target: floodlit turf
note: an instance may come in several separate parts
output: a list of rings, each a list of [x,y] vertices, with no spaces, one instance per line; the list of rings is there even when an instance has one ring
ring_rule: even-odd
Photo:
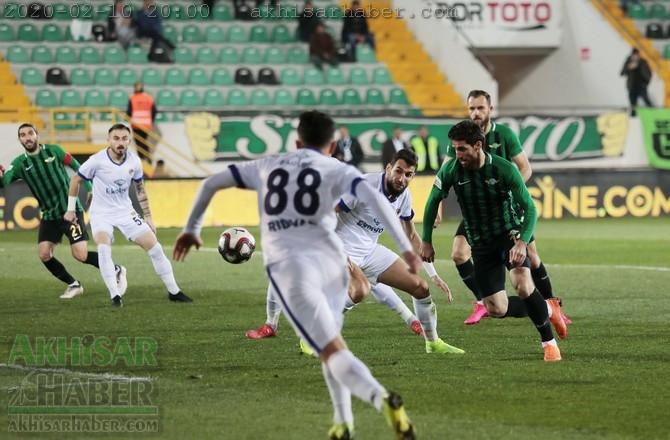
[[[539,252],[546,264],[557,295],[563,298],[565,312],[573,321],[566,341],[559,341],[564,361],[551,364],[543,362],[539,336],[528,319],[484,320],[474,327],[461,324],[471,311],[473,299],[459,279],[449,257],[455,222],[446,223],[436,232],[437,268],[454,292],[454,304],[448,304],[444,295],[432,288],[439,314],[439,333],[444,340],[467,351],[464,356],[426,355],[422,338],[412,334],[397,315],[370,299],[346,316],[344,334],[350,346],[385,386],[401,393],[421,439],[669,439],[670,367],[670,222],[665,219],[540,220],[536,231]],[[122,309],[113,309],[97,269],[75,262],[64,245],[55,254],[84,285],[85,295],[68,301],[57,298],[65,288],[37,261],[36,232],[0,232],[1,286],[0,361],[0,438],[92,438],[94,434],[9,434],[7,408],[17,389],[25,389],[25,377],[46,371],[33,366],[20,370],[6,365],[17,335],[72,338],[87,335],[112,339],[146,337],[157,342],[156,365],[127,366],[123,361],[101,366],[64,366],[62,373],[68,381],[81,372],[150,378],[155,393],[150,402],[159,408],[159,434],[109,433],[102,438],[138,438],[250,440],[263,439],[301,440],[324,439],[331,424],[331,406],[318,361],[300,354],[296,337],[283,317],[276,338],[252,341],[245,338],[244,331],[264,323],[266,286],[260,253],[245,265],[227,265],[214,250],[219,230],[205,230],[206,248],[191,255],[187,264],[174,263],[176,278],[182,290],[196,301],[191,304],[172,304],[146,253],[118,237],[112,251],[115,261],[128,267],[128,289]],[[393,437],[381,414],[359,401],[354,402],[358,440],[389,440]],[[159,230],[159,238],[170,257],[177,230]],[[249,228],[258,237],[258,228]]]

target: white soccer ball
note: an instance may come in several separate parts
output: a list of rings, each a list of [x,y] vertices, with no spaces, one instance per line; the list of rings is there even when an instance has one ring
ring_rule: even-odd
[[[218,251],[225,261],[232,264],[239,264],[250,260],[254,253],[255,249],[255,238],[250,232],[243,228],[239,227],[231,227],[223,232],[220,236],[218,243]]]

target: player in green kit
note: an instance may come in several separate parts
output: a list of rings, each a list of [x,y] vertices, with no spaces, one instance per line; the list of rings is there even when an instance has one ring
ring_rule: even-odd
[[[38,236],[38,251],[40,259],[51,274],[68,285],[65,291],[60,297],[67,300],[83,293],[81,283],[73,277],[53,254],[56,244],[60,243],[63,235],[67,235],[74,258],[81,262],[98,267],[98,252],[89,252],[87,246],[88,235],[86,230],[81,203],[78,200],[76,210],[79,221],[76,225],[66,222],[62,218],[67,209],[68,195],[70,178],[66,170],[66,166],[76,172],[80,166],[79,162],[59,146],[52,144],[40,144],[37,130],[32,124],[24,123],[18,128],[18,139],[26,151],[13,160],[7,171],[0,164],[0,187],[4,187],[17,180],[24,180],[39,204],[42,214]],[[127,285],[125,268],[115,264],[118,288],[125,292]],[[87,191],[92,191],[91,184],[87,182]]]
[[[533,283],[530,272],[530,263],[526,249],[531,239],[537,219],[537,211],[518,169],[510,162],[498,156],[484,151],[486,140],[478,124],[470,120],[459,122],[449,130],[449,137],[457,157],[443,165],[438,173],[425,207],[421,253],[424,261],[432,262],[436,254],[432,244],[432,232],[439,205],[452,188],[456,195],[463,214],[465,233],[472,250],[475,286],[482,296],[484,304],[489,315],[500,318],[529,316],[541,335],[545,361],[559,361],[561,356],[550,326],[551,321],[561,339],[567,335],[567,328],[561,317],[559,305],[545,301]],[[519,296],[509,297],[505,294],[506,267],[510,271],[511,282]],[[517,203],[524,210],[523,218],[518,214]]]

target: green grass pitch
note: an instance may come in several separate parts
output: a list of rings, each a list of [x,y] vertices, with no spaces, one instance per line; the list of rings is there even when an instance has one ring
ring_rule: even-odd
[[[421,439],[670,439],[668,412],[670,401],[670,226],[667,218],[540,221],[537,228],[538,249],[548,269],[557,296],[563,297],[565,313],[572,319],[567,340],[559,341],[564,361],[552,364],[543,362],[539,336],[528,319],[484,320],[476,326],[462,325],[472,308],[472,297],[458,277],[449,256],[455,221],[447,222],[436,231],[437,269],[455,293],[452,305],[436,288],[431,289],[438,308],[440,337],[466,351],[465,356],[426,355],[422,339],[411,333],[398,316],[371,299],[346,315],[343,333],[351,348],[386,387],[401,392]],[[15,434],[8,432],[10,395],[31,371],[43,371],[36,367],[17,368],[7,365],[16,335],[70,338],[87,335],[111,339],[145,337],[157,341],[156,365],[145,365],[61,366],[65,375],[114,373],[126,377],[149,377],[157,394],[153,397],[160,419],[158,434],[103,434],[102,439],[129,438],[257,440],[262,439],[302,440],[325,439],[333,413],[318,361],[300,354],[296,337],[283,317],[276,338],[252,341],[245,338],[244,331],[264,323],[266,284],[260,252],[246,265],[227,265],[215,251],[219,228],[204,231],[205,249],[191,254],[187,263],[172,263],[179,286],[196,301],[191,304],[172,304],[146,253],[118,236],[112,252],[116,262],[127,266],[129,287],[122,310],[113,309],[98,270],[74,261],[67,246],[58,246],[56,255],[85,287],[84,295],[71,300],[58,299],[64,288],[39,262],[36,250],[36,231],[0,233],[1,284],[0,363],[0,438],[93,438],[93,434]],[[392,439],[392,433],[381,415],[361,401],[353,401],[358,440]],[[178,230],[159,230],[159,239],[170,257]],[[400,294],[410,306],[409,296]],[[250,230],[259,238],[257,227]]]

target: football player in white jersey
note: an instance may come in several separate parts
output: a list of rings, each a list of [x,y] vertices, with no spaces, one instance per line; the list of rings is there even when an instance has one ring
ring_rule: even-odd
[[[334,408],[334,424],[327,435],[330,440],[350,439],[355,433],[351,399],[352,394],[384,412],[398,439],[415,439],[413,426],[406,414],[402,400],[397,393],[387,391],[372,375],[367,366],[350,351],[341,335],[342,313],[350,277],[342,242],[334,232],[337,221],[334,209],[342,195],[351,193],[369,205],[385,223],[409,266],[403,266],[406,273],[415,273],[422,266],[388,201],[364,180],[358,170],[329,158],[335,146],[334,140],[335,124],[329,116],[317,111],[311,111],[301,114],[298,129],[297,151],[229,166],[226,170],[204,180],[199,189],[184,230],[176,240],[173,258],[184,261],[192,246],[199,248],[203,241],[199,237],[204,213],[213,196],[218,190],[236,186],[257,191],[264,262],[268,278],[296,334],[310,344],[318,354]]]
[[[111,245],[114,239],[113,233],[115,227],[128,239],[136,243],[146,251],[150,257],[156,272],[162,279],[169,293],[169,300],[177,302],[191,302],[192,300],[182,292],[176,283],[170,261],[165,255],[161,245],[157,240],[149,206],[148,197],[144,187],[141,161],[134,155],[127,152],[131,139],[130,128],[122,124],[115,124],[108,131],[108,148],[93,155],[79,168],[78,172],[71,177],[67,211],[63,217],[66,221],[76,223],[75,205],[80,184],[84,180],[93,181],[93,196],[90,208],[90,219],[93,236],[98,248],[100,272],[112,299],[112,306],[122,307],[122,299],[118,289],[111,254]],[[131,181],[135,187],[139,204],[143,211],[142,216],[136,212],[129,196]]]

